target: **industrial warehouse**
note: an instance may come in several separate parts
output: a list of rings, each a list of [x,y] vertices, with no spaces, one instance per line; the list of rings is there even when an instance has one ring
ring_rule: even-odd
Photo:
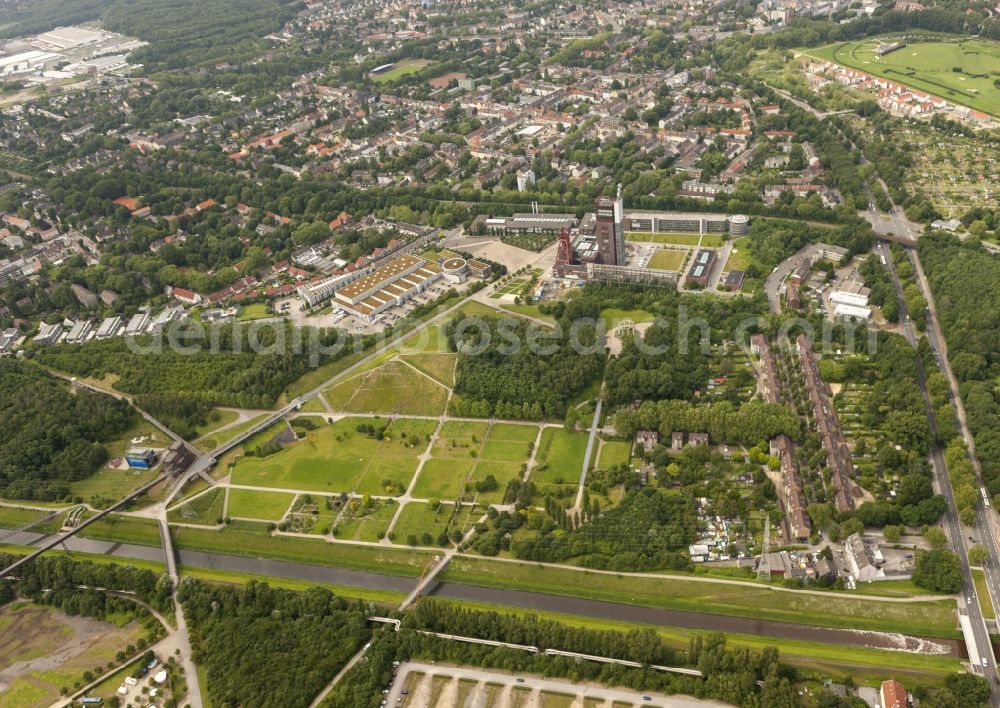
[[[442,276],[441,266],[413,255],[406,254],[398,257],[369,274],[337,290],[334,296],[338,306],[366,321],[371,321],[381,313],[390,308],[401,304],[406,300],[423,291]]]

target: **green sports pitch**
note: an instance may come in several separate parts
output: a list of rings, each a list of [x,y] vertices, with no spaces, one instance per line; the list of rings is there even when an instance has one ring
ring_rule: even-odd
[[[827,60],[895,81],[920,91],[996,116],[1000,116],[1000,90],[993,84],[1000,76],[1000,43],[981,39],[916,41],[880,57],[876,54],[879,44],[891,44],[894,40],[867,39],[862,41],[839,43],[816,49],[803,49],[801,53],[815,58]]]

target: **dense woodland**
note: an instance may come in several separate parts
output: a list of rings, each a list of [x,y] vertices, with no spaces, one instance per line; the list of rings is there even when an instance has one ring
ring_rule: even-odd
[[[568,401],[588,386],[601,373],[604,356],[594,326],[584,327],[576,340],[590,351],[579,352],[572,345],[572,337],[566,332],[555,333],[519,318],[473,317],[464,316],[450,321],[446,329],[450,348],[460,353],[457,366],[455,391],[462,396],[460,400],[453,399],[448,408],[453,415],[536,419],[564,417]],[[536,343],[539,351],[531,351]]]
[[[107,461],[108,453],[103,444],[121,437],[138,418],[128,403],[109,396],[82,390],[71,392],[68,384],[53,377],[34,365],[9,359],[0,359],[0,430],[4,431],[0,444],[0,497],[51,501],[66,498],[70,491],[69,483],[89,476]]]
[[[309,705],[322,688],[371,636],[364,612],[323,588],[315,587],[301,593],[277,589],[255,581],[241,587],[209,585],[187,579],[177,591],[189,624],[195,661],[205,669],[208,697],[213,705],[223,708],[250,705],[262,708],[286,708]]]
[[[924,235],[918,242],[919,254],[933,294],[941,327],[948,344],[948,354],[952,369],[960,385],[960,392],[983,471],[984,480],[991,495],[1000,494],[1000,395],[996,383],[1000,374],[1000,302],[997,298],[983,295],[1000,291],[1000,262],[976,242],[963,243],[953,236],[937,232]]]
[[[326,345],[337,341],[338,332],[305,328],[297,330],[289,324],[252,328],[238,323],[211,327],[206,334],[180,347],[169,346],[171,335],[184,344],[185,323],[179,323],[166,334],[139,338],[135,344],[121,338],[36,350],[35,357],[46,365],[80,376],[100,378],[113,373],[115,389],[135,395],[136,404],[185,437],[193,435],[196,427],[205,423],[212,407],[219,405],[253,408],[270,408],[285,388],[315,365],[353,351],[347,344],[326,355],[315,354],[319,361],[310,360],[314,353],[311,341]],[[257,343],[260,353],[253,353],[252,342]]]
[[[167,611],[172,606],[170,581],[166,575],[158,575],[149,569],[140,569],[130,565],[74,560],[66,555],[44,555],[21,567],[18,572],[19,580],[12,582],[0,581],[0,588],[14,589],[21,596],[39,598],[46,594],[56,596],[46,602],[63,606],[63,599],[73,596],[78,586],[97,587],[110,591],[128,591],[161,612]],[[92,608],[106,608],[113,598],[95,598],[99,593],[87,592],[84,600],[75,599],[80,613],[98,617],[103,615],[88,612]],[[0,553],[0,567],[5,568],[18,560],[20,556]]]

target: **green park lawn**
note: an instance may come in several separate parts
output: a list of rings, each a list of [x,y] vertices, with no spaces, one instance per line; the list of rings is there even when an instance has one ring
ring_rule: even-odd
[[[454,508],[454,504],[439,504],[436,509],[432,509],[430,504],[420,502],[411,502],[404,506],[392,531],[393,535],[393,542],[397,544],[408,544],[411,540],[415,540],[414,545],[437,545],[437,540],[440,533],[447,530]],[[422,537],[424,533],[430,534],[431,541],[427,543]]]
[[[237,518],[259,519],[269,521],[280,521],[288,510],[294,500],[295,495],[290,493],[239,489],[230,489],[227,516]]]
[[[631,457],[631,443],[622,441],[605,441],[601,447],[597,458],[596,467],[600,469],[606,469],[619,464],[628,463]]]
[[[648,263],[648,267],[653,269],[673,271],[680,271],[688,252],[684,250],[658,249]]]
[[[861,70],[873,75],[880,76],[974,109],[1000,116],[1000,93],[993,84],[995,76],[1000,70],[1000,43],[991,40],[977,39],[921,41],[910,42],[902,48],[880,57],[876,55],[877,45],[890,40],[867,39],[829,45],[816,49],[799,50],[804,54]]]
[[[204,424],[200,426],[196,427],[193,439],[201,438],[209,433],[232,423],[238,419],[239,415],[239,411],[228,409],[214,409]]]
[[[537,426],[500,423],[490,426],[487,422],[446,421],[432,449],[432,458],[424,464],[414,489],[416,498],[452,500],[464,494],[467,481],[471,484],[470,493],[475,494],[474,483],[492,475],[497,481],[498,489],[480,493],[479,500],[489,502],[499,501],[509,480],[521,476],[520,467],[530,456],[530,447],[537,433]]]
[[[221,531],[191,528],[174,528],[175,545],[180,549],[199,550],[239,556],[260,557],[325,566],[341,567],[384,574],[417,577],[433,555],[427,552],[387,547],[333,543],[317,538],[281,536],[271,536],[261,530],[234,525]]]
[[[359,493],[384,494],[383,480],[395,480],[403,489],[407,486],[417,467],[417,457],[424,451],[426,436],[432,433],[436,425],[434,421],[407,419],[395,419],[387,430],[387,439],[377,440],[355,429],[359,424],[384,425],[385,419],[350,417],[308,433],[307,437],[292,444],[283,450],[264,458],[244,457],[238,460],[232,471],[232,483],[245,486],[277,487],[327,493],[355,491]],[[407,438],[412,436],[416,438],[414,447]]]
[[[416,498],[452,500],[460,496],[464,491],[466,481],[476,467],[477,461],[473,459],[441,459],[435,458],[426,461],[420,472],[413,494]]]
[[[359,513],[355,515],[350,511],[345,512],[336,529],[335,535],[337,539],[373,542],[380,540],[380,534],[384,535],[387,531],[398,506],[394,500],[386,500],[379,503],[375,510],[368,513]]]
[[[577,431],[568,431],[562,428],[546,428],[543,432],[536,458],[537,466],[531,471],[530,478],[537,484],[578,484],[579,479],[586,451],[588,433]]]
[[[455,367],[458,357],[458,353],[424,353],[420,354],[405,354],[400,356],[400,360],[424,373],[443,385],[450,388],[454,386],[454,379]]]
[[[228,440],[233,438],[251,428],[265,418],[268,414],[265,413],[233,426],[224,430],[214,429],[217,431],[198,439],[194,444],[196,448],[206,451],[214,450]]]
[[[611,332],[622,320],[630,320],[635,324],[653,321],[654,317],[651,313],[640,309],[625,310],[617,308],[605,308],[600,311],[600,316],[604,323],[607,330]]]
[[[9,506],[0,506],[0,528],[12,529],[17,528],[27,523],[40,519],[48,513],[34,509],[28,509]]]
[[[626,232],[626,239],[632,241],[672,245],[689,246],[720,247],[726,242],[723,234],[708,233],[704,234],[692,233],[636,232]]]
[[[746,271],[750,264],[749,237],[742,237],[735,240],[732,247],[729,258],[724,266],[727,271],[738,270]]]
[[[177,507],[168,511],[168,521],[173,522],[208,525],[215,525],[217,521],[223,517],[224,510],[225,492],[222,488],[213,488],[201,495]]]
[[[269,310],[267,303],[255,303],[242,307],[237,319],[241,321],[246,321],[265,318],[273,316]]]
[[[94,496],[116,501],[132,491],[145,485],[157,478],[160,474],[158,470],[125,469],[125,470],[101,468],[89,477],[69,483],[72,496],[78,496],[89,502]]]
[[[438,415],[443,413],[448,394],[446,387],[399,361],[390,361],[378,367],[336,384],[324,392],[324,396],[335,411],[368,414],[421,415]]]
[[[79,532],[80,537],[150,546],[161,546],[161,541],[159,524],[155,519],[143,518],[118,514],[110,514],[104,518],[91,524]]]

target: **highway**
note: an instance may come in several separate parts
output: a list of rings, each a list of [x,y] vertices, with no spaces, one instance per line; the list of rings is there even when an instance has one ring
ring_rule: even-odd
[[[968,552],[941,446],[935,442],[930,449],[930,460],[939,491],[947,499],[948,507],[945,523],[953,549],[960,558],[962,567],[964,608],[959,610],[967,615],[975,644],[975,653],[970,646],[970,661],[975,661],[977,653],[981,664],[972,668],[991,679],[991,706],[1000,707],[1000,690],[997,683],[997,666],[989,636],[989,632],[976,595],[974,581],[968,559]],[[877,247],[884,259],[898,297],[900,314],[906,339],[916,351],[918,340],[912,321],[907,311],[902,286],[888,247],[883,241]],[[924,396],[926,412],[931,432],[936,439],[938,430],[935,413],[926,384],[926,375],[922,358],[916,354],[917,382]],[[935,346],[934,337],[930,336],[933,326],[928,318],[928,337],[939,366],[947,366],[947,360]],[[909,249],[911,259],[917,257],[913,249]],[[960,609],[963,603],[960,599]]]

